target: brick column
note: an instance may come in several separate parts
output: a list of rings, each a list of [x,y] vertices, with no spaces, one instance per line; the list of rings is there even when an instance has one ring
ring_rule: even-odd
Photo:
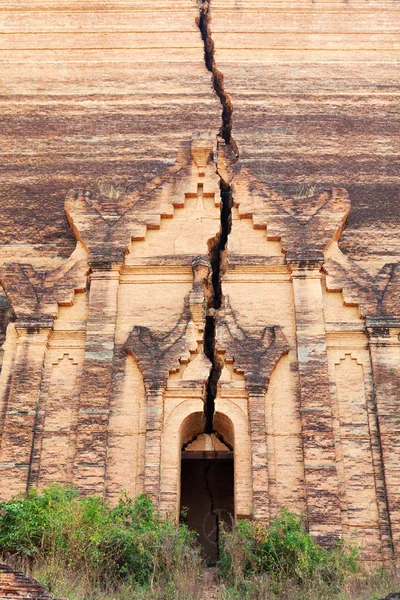
[[[326,341],[323,310],[323,300],[321,282],[321,273],[322,259],[290,260],[290,266],[293,283],[299,375],[301,414],[308,523],[310,532],[320,543],[329,544],[341,535],[341,520],[331,406]]]
[[[154,506],[157,510],[160,505],[161,473],[161,445],[163,424],[164,388],[160,386],[146,386],[146,399],[147,403],[146,420],[145,462],[144,489],[145,493],[152,499]]]
[[[249,398],[248,402],[249,408],[249,417],[251,448],[252,472],[252,485],[253,507],[254,518],[266,521],[270,517],[270,513],[268,483],[268,464],[265,413],[265,387],[248,384],[248,388]]]
[[[37,414],[39,404],[43,367],[50,333],[53,327],[53,320],[43,320],[24,322],[17,322],[15,325],[18,336],[13,372],[6,406],[0,456],[0,468],[3,485],[0,491],[0,499],[6,500],[19,493],[27,490]]]
[[[74,468],[73,482],[83,491],[89,493],[104,493],[110,399],[112,379],[118,295],[121,263],[93,263],[91,267],[87,330],[81,392],[80,396],[77,433],[77,447]]]
[[[367,318],[366,324],[369,341],[373,378],[374,393],[377,413],[386,493],[385,501],[387,505],[394,555],[398,562],[400,558],[400,468],[399,464],[400,448],[400,382],[399,378],[400,358],[400,319],[383,318]]]

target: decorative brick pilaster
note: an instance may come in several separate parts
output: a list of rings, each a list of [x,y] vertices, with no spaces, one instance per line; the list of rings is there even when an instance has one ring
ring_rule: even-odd
[[[250,429],[252,470],[252,485],[253,507],[253,514],[256,519],[266,520],[270,517],[268,471],[268,460],[266,430],[265,413],[265,386],[256,386],[248,384],[249,421]]]
[[[89,303],[85,355],[83,368],[82,387],[80,396],[77,435],[77,447],[74,468],[73,482],[83,491],[89,493],[103,493],[105,480],[105,472],[107,449],[107,438],[114,352],[114,343],[117,312],[118,290],[121,265],[117,263],[106,263],[96,262],[91,264]]]
[[[399,462],[400,440],[400,413],[399,409],[400,389],[400,381],[398,376],[400,361],[400,320],[384,316],[376,318],[367,318],[366,325],[368,333],[374,385],[374,392],[379,428],[379,433],[384,469],[384,476],[386,491],[386,500],[394,554],[398,562],[400,558],[400,477]]]
[[[165,388],[161,387],[150,387],[146,390],[147,404],[145,451],[144,491],[152,500],[157,508],[160,504],[161,464],[161,439],[163,424],[164,400],[164,394]]]
[[[26,491],[28,485],[37,414],[40,398],[40,390],[43,368],[49,337],[53,327],[53,321],[44,319],[20,322],[15,325],[18,336],[13,372],[7,401],[1,442],[0,463],[2,486],[0,493],[0,499],[6,500],[19,493]]]
[[[321,257],[290,258],[294,296],[300,393],[307,510],[309,530],[320,542],[328,544],[341,535],[341,521],[332,416],[329,383],[328,364],[323,309],[323,303],[321,281]]]

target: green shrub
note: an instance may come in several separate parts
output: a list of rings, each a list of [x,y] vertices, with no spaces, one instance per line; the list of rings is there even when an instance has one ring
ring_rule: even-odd
[[[194,534],[185,527],[155,517],[151,501],[144,494],[133,501],[123,493],[116,508],[111,508],[97,496],[82,497],[74,488],[55,484],[41,492],[31,491],[26,495],[0,504],[0,552],[9,560],[25,561],[34,566],[45,565],[46,585],[53,588],[61,571],[77,574],[93,587],[111,587],[127,581],[135,587],[153,587],[160,584],[171,588],[174,572],[182,569],[198,571],[201,561]]]
[[[275,589],[280,588],[282,582],[290,581],[300,585],[316,581],[339,587],[345,579],[357,573],[360,568],[357,546],[338,542],[337,547],[330,550],[320,547],[306,531],[300,518],[287,510],[283,510],[271,524],[265,525],[256,521],[239,521],[233,531],[223,531],[219,565],[220,578],[232,587],[244,592],[251,582],[261,586],[268,579],[270,588]]]

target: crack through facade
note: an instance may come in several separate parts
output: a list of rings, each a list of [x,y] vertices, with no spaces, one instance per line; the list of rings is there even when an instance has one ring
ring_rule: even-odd
[[[238,159],[238,148],[232,136],[232,120],[233,108],[231,100],[225,89],[223,73],[216,67],[215,56],[215,48],[211,30],[211,4],[210,0],[200,1],[198,2],[199,8],[199,15],[197,22],[204,45],[204,55],[206,68],[212,75],[212,82],[214,90],[220,100],[222,107],[222,123],[219,134],[226,144],[231,147]]]
[[[233,202],[231,186],[220,174],[217,160],[216,171],[220,181],[221,213],[221,226],[219,234],[211,241],[209,250],[212,273],[211,279],[213,292],[211,303],[208,309],[204,334],[204,351],[212,366],[207,383],[204,413],[205,413],[205,424],[204,433],[209,434],[216,433],[213,424],[218,383],[221,375],[222,365],[217,356],[215,345],[216,321],[216,312],[221,306],[223,297],[221,284],[223,259],[227,249],[228,238],[231,228],[231,214]],[[210,6],[210,0],[199,2],[199,17],[196,21],[204,44],[204,58],[206,67],[211,74],[213,88],[220,101],[222,108],[221,117],[222,121],[217,140],[218,147],[223,144],[233,151],[236,161],[238,156],[238,148],[232,136],[232,119],[233,107],[229,96],[225,89],[223,75],[216,66],[215,57],[215,49],[210,26],[211,19]]]

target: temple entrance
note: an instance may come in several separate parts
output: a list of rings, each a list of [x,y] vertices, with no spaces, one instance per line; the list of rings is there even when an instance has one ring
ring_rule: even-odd
[[[191,443],[182,449],[181,478],[181,520],[198,533],[198,540],[203,549],[203,555],[209,564],[215,563],[218,557],[221,525],[231,528],[234,517],[234,466],[233,451],[213,435],[201,434]]]

